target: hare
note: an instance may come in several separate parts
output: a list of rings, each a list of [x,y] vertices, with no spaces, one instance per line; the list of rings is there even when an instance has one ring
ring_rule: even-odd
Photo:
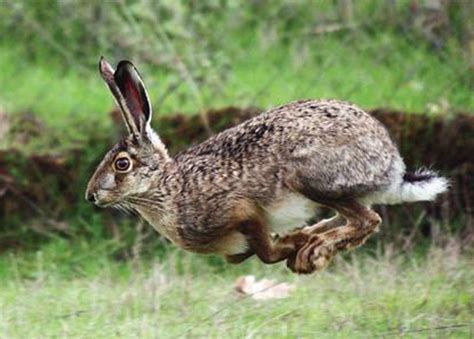
[[[383,125],[363,110],[349,103],[331,100],[315,100],[298,101],[274,108],[223,132],[174,156],[169,155],[165,145],[151,127],[152,111],[149,98],[141,77],[131,61],[121,61],[115,70],[102,58],[99,64],[100,72],[121,110],[128,134],[106,154],[88,183],[85,198],[100,207],[112,206],[135,211],[170,241],[183,249],[199,253],[215,253],[224,255],[229,263],[238,263],[254,255],[267,264],[286,260],[288,268],[298,273],[309,273],[324,268],[338,251],[355,248],[364,243],[369,236],[378,231],[382,218],[370,207],[374,204],[390,204],[431,200],[448,189],[448,181],[429,169],[408,173],[397,148]],[[329,207],[336,212],[334,217],[309,226],[305,223],[314,217],[319,206]]]

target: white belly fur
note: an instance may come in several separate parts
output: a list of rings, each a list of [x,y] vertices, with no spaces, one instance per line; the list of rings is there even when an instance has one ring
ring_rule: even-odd
[[[280,234],[284,234],[294,229],[305,225],[306,221],[315,216],[319,205],[313,201],[297,193],[289,192],[284,195],[275,203],[266,208],[267,218],[271,231]]]

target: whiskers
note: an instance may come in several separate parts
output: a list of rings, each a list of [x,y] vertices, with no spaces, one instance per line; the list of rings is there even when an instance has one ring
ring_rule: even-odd
[[[127,215],[131,214],[134,210],[132,206],[126,202],[122,202],[111,206],[115,209],[119,211],[124,214],[128,214]]]
[[[140,196],[129,196],[125,198],[126,203],[127,203],[133,206],[144,207],[148,209],[162,210],[163,208],[163,199],[159,197],[152,197],[152,198]]]

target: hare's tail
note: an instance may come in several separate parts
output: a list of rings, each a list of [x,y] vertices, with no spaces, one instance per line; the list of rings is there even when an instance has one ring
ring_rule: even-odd
[[[412,173],[406,172],[403,176],[402,180],[398,181],[396,184],[390,185],[387,189],[370,196],[367,200],[371,203],[380,204],[397,204],[405,202],[428,201],[434,200],[438,194],[445,192],[449,187],[449,180],[440,176],[434,171],[426,169],[420,169]]]
[[[436,172],[425,169],[421,169],[412,173],[405,173],[402,183],[401,183],[399,192],[400,196],[400,202],[430,201],[434,200],[437,195],[447,191],[449,186],[449,182],[446,178],[439,176]]]

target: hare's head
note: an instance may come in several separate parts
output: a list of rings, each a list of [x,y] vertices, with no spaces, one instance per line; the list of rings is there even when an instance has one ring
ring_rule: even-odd
[[[100,72],[112,93],[121,111],[123,119],[129,133],[107,153],[89,181],[85,195],[86,199],[102,207],[112,205],[118,205],[125,201],[127,197],[147,191],[156,179],[155,173],[160,170],[160,167],[170,160],[165,147],[158,136],[152,129],[150,125],[152,114],[149,98],[139,73],[130,61],[121,61],[115,70],[102,58],[99,65]]]

